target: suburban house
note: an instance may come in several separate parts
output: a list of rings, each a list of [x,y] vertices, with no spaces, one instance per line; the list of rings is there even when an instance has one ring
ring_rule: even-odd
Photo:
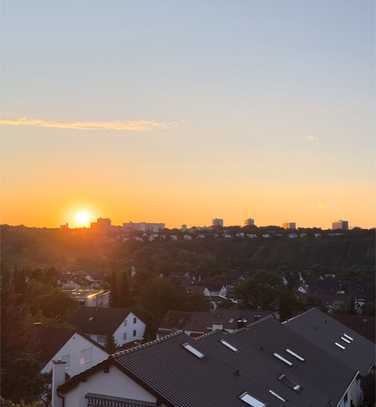
[[[76,375],[84,371],[108,358],[109,355],[104,348],[85,335],[71,329],[45,326],[35,326],[32,333],[35,345],[39,351],[38,358],[41,365],[41,374],[49,374],[52,370],[53,360],[61,360],[65,362],[65,372],[70,376]]]
[[[210,283],[204,284],[205,283],[197,285],[192,285],[189,287],[187,287],[187,292],[191,294],[197,294],[212,298],[215,297],[219,297],[223,299],[227,299],[229,290],[227,285],[226,284],[214,283]]]
[[[234,333],[216,331],[195,339],[179,331],[152,342],[113,354],[106,360],[64,382],[64,362],[56,360],[53,372],[52,407],[89,407],[103,406],[129,407],[154,406],[183,407],[224,406],[279,407],[286,405],[293,407],[358,407],[362,400],[361,378],[368,366],[375,364],[374,345],[351,332],[343,325],[326,324],[319,328],[328,344],[316,344],[313,339],[308,339],[288,323],[281,324],[270,315]],[[347,338],[354,345],[359,342],[357,358],[337,346],[331,336]],[[329,333],[325,333],[325,326],[330,326]]]
[[[179,330],[192,337],[196,337],[215,330],[223,330],[227,332],[232,332],[249,324],[271,313],[270,312],[260,311],[238,310],[218,310],[214,312],[195,312],[173,311],[168,311],[163,319],[157,332],[157,336],[160,337],[175,332]]]
[[[108,338],[112,336],[116,346],[120,347],[130,342],[143,340],[145,329],[145,324],[141,319],[128,309],[122,308],[85,307],[79,307],[67,321],[79,330],[87,335],[93,340],[100,345],[106,347]]]

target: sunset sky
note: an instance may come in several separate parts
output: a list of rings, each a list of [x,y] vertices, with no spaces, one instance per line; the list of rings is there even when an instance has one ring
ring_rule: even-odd
[[[248,217],[254,217],[260,226],[295,220],[299,225],[329,227],[332,221],[342,218],[349,219],[351,226],[376,227],[375,22],[374,0],[324,0],[231,0],[164,1],[86,0],[0,0],[0,223],[53,226],[72,221],[76,211],[85,209],[97,216],[110,217],[116,225],[130,220],[164,222],[169,226],[210,224],[212,217],[223,217],[227,225],[240,224]]]

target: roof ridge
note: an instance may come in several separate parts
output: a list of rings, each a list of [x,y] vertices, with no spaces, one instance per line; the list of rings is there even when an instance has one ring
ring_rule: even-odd
[[[218,334],[222,334],[226,332],[223,330],[213,330],[208,332],[207,332],[197,337],[193,338],[191,338],[195,341],[199,341],[199,340],[207,337],[210,336]]]
[[[242,332],[248,330],[254,326],[269,319],[273,319],[276,320],[276,319],[272,313],[261,318],[246,325],[245,327],[237,329],[232,333],[237,333]]]
[[[281,323],[281,324],[285,324],[290,322],[291,321],[304,315],[314,310],[318,310],[318,308],[317,307],[313,307],[309,309],[288,319],[282,322]]]
[[[167,335],[166,335],[162,337],[136,346],[129,349],[122,350],[114,353],[111,356],[111,358],[115,359],[126,354],[130,354],[140,350],[142,350],[169,340],[173,338],[182,334],[183,334],[183,331],[179,330]]]

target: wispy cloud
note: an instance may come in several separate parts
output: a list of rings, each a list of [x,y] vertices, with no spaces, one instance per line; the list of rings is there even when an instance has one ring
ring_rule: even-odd
[[[319,138],[317,136],[311,135],[309,135],[305,137],[306,141],[313,144],[316,143],[320,142],[319,141]]]
[[[168,129],[172,124],[154,121],[140,120],[118,121],[60,121],[40,119],[19,118],[11,119],[4,119],[0,118],[0,126],[23,126],[34,127],[51,128],[64,129],[87,130],[104,130],[123,131],[140,132],[154,130]]]

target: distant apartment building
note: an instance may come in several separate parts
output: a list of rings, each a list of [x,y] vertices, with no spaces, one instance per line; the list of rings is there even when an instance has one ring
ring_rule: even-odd
[[[283,224],[283,228],[289,230],[296,230],[296,223],[294,222],[287,222]]]
[[[249,218],[247,219],[246,219],[244,223],[246,227],[247,226],[254,226],[255,224],[255,220],[253,218]]]
[[[340,230],[345,231],[349,229],[349,222],[346,220],[339,220],[332,223],[332,230]]]
[[[218,228],[222,228],[224,226],[224,222],[222,218],[214,218],[212,221],[212,226]]]
[[[110,231],[112,228],[112,226],[111,219],[107,218],[98,218],[96,221],[91,223],[91,229],[96,232],[102,233],[106,233]]]
[[[165,224],[163,223],[157,223],[137,222],[129,222],[123,224],[123,229],[126,231],[134,231],[148,233],[158,233],[165,229]]]

